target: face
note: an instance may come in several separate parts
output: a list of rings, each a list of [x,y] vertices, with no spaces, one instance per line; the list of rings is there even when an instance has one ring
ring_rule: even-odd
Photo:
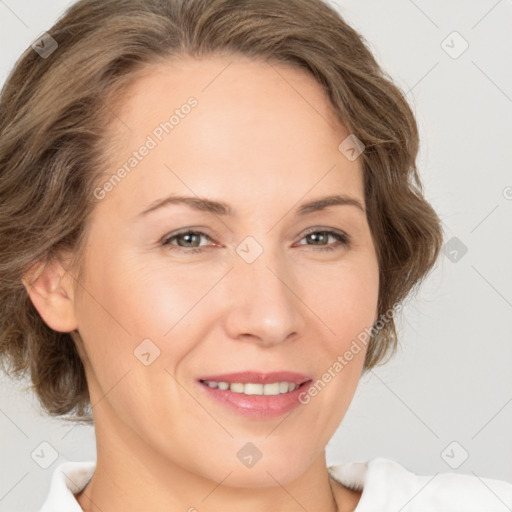
[[[362,373],[365,346],[340,370],[333,371],[336,361],[348,350],[358,334],[377,320],[378,266],[365,211],[361,160],[350,161],[337,147],[349,134],[336,120],[319,83],[299,69],[235,57],[218,57],[200,60],[184,59],[153,68],[130,87],[110,134],[118,143],[110,156],[112,164],[96,191],[97,204],[89,221],[84,274],[73,296],[73,309],[81,339],[98,439],[105,445],[121,438],[142,460],[173,465],[219,482],[231,471],[230,484],[236,486],[268,485],[268,471],[284,484],[306,471],[319,457],[344,416]],[[301,210],[304,205],[334,194],[351,198],[353,202]],[[314,396],[304,394],[319,379],[326,383]],[[257,384],[223,390],[217,382]],[[260,453],[262,459],[252,468],[248,460]],[[331,380],[322,376],[331,368]],[[177,195],[193,199],[179,202]]]

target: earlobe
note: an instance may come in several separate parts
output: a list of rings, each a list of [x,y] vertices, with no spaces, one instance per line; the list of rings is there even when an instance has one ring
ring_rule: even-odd
[[[34,306],[45,323],[52,329],[59,332],[70,332],[78,328],[74,311],[74,279],[66,269],[62,266],[61,262],[56,259],[46,265],[39,263],[33,266],[23,277],[22,281]]]

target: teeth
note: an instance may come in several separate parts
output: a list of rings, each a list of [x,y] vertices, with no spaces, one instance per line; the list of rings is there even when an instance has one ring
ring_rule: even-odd
[[[263,395],[267,396],[276,395],[292,391],[298,387],[296,383],[286,382],[278,382],[262,384],[252,383],[233,383],[209,381],[203,381],[206,385],[212,388],[217,388],[221,390],[230,390],[233,392],[249,395]]]
[[[262,393],[265,395],[276,395],[280,394],[280,384],[281,383],[278,382],[274,383],[268,383],[263,385],[262,388]]]
[[[241,383],[232,383],[229,389],[234,392],[239,393],[244,393],[245,385]]]

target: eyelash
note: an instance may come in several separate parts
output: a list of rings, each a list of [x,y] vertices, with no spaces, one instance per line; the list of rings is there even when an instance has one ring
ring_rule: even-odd
[[[319,233],[331,235],[337,239],[340,243],[335,246],[319,246],[317,247],[313,246],[315,250],[324,251],[331,251],[342,247],[346,247],[350,246],[351,237],[345,233],[329,230],[315,229],[305,233],[301,240],[310,235]],[[206,237],[209,241],[213,240],[206,234],[200,231],[187,230],[175,234],[162,240],[161,245],[163,246],[167,246],[180,252],[189,253],[198,253],[203,252],[206,247],[205,246],[193,248],[185,248],[169,243],[173,240],[181,236],[189,234],[200,235]],[[308,244],[300,244],[304,246]]]

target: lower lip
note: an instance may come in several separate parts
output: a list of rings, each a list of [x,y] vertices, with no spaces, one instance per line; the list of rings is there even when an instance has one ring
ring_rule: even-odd
[[[299,396],[307,390],[313,381],[308,381],[290,392],[277,395],[248,395],[241,393],[237,393],[230,390],[221,390],[217,388],[212,388],[200,382],[197,383],[205,393],[210,397],[216,400],[235,412],[244,416],[255,418],[268,419],[278,417],[291,411],[300,405]]]

